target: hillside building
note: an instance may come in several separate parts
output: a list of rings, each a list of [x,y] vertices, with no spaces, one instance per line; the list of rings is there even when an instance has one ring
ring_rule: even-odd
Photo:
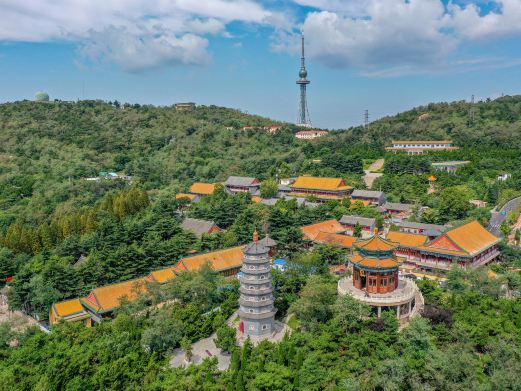
[[[410,217],[413,211],[414,205],[412,204],[399,203],[385,202],[379,209],[382,213],[391,217],[394,221],[406,219]]]
[[[194,102],[180,102],[174,104],[176,111],[181,112],[186,111],[190,111],[194,109],[195,109],[196,105]]]
[[[203,183],[198,183],[200,182],[196,183],[193,183],[189,189],[189,193],[200,197],[208,196],[213,194],[215,190],[215,184]]]
[[[408,140],[404,141],[400,140],[401,141],[392,141],[392,146],[384,148],[388,151],[399,152],[405,152],[409,155],[415,155],[422,154],[425,152],[432,151],[455,150],[459,148],[454,146],[451,140],[432,141],[428,141]]]
[[[234,194],[242,192],[248,192],[253,195],[260,195],[260,182],[257,178],[250,177],[230,176],[224,183],[225,190],[230,194]]]
[[[379,206],[386,202],[386,197],[385,193],[381,191],[363,190],[354,190],[351,195],[352,201],[359,201],[366,202],[370,204]]]
[[[297,139],[306,140],[310,140],[318,138],[325,136],[329,134],[329,132],[324,130],[303,130],[296,133],[295,136]]]
[[[400,232],[418,234],[430,234],[427,236],[433,237],[441,235],[445,231],[447,227],[442,225],[413,222],[404,220],[396,224]]]
[[[222,230],[216,225],[214,221],[210,221],[206,220],[191,218],[186,218],[181,224],[181,228],[188,231],[193,233],[196,237],[200,239],[203,234],[211,234],[216,233]]]
[[[333,199],[339,200],[350,195],[353,189],[351,186],[347,185],[344,179],[340,178],[326,178],[307,176],[301,176],[296,179],[294,183],[289,186],[290,189],[289,196],[300,197],[307,198],[305,197],[313,196],[321,201],[325,201]]]
[[[345,232],[345,228],[335,219],[329,220],[313,224],[301,227],[301,231],[303,235],[303,241],[313,241],[317,236],[321,232],[325,233],[329,233],[336,234]]]
[[[346,234],[354,236],[355,228],[358,224],[361,228],[361,238],[371,237],[376,227],[376,219],[370,218],[354,215],[344,215],[339,221],[344,229]]]

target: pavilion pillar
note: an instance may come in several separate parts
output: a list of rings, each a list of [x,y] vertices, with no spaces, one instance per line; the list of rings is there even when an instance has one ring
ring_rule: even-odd
[[[400,319],[400,305],[399,305],[395,308],[397,308],[397,313],[396,311],[397,315],[397,319]]]
[[[378,306],[377,309],[377,317],[380,318],[381,316],[381,306]]]
[[[412,299],[408,304],[409,309],[408,313],[409,311],[409,316],[410,316],[412,309]]]

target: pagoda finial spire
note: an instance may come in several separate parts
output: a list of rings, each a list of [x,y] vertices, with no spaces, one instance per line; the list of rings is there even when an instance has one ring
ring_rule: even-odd
[[[253,242],[257,242],[259,240],[259,236],[257,231],[255,228],[253,235]]]

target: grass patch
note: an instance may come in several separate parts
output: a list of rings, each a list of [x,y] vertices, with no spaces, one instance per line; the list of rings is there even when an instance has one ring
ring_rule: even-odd
[[[294,330],[297,330],[299,327],[299,323],[298,319],[294,316],[292,316],[288,321],[287,323],[290,328]]]

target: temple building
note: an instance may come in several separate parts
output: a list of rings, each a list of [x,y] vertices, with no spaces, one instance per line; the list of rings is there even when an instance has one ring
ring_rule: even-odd
[[[366,238],[371,237],[376,227],[376,219],[354,215],[343,215],[339,221],[345,230],[345,233],[348,235],[354,236],[355,228],[358,225],[361,229],[361,237]]]
[[[239,329],[243,334],[253,337],[266,337],[272,334],[274,330],[274,319],[276,311],[274,304],[269,248],[260,243],[257,232],[253,234],[253,242],[249,243],[243,250],[244,256],[241,270],[240,285],[240,294],[239,303],[240,307],[238,312],[240,319]]]
[[[367,202],[368,204],[380,206],[386,202],[386,197],[385,193],[381,191],[365,190],[354,190],[351,195],[352,201],[358,201]]]
[[[303,241],[312,241],[316,238],[319,233],[334,233],[332,234],[344,233],[346,230],[336,219],[329,220],[301,227],[301,231],[303,235]]]
[[[73,299],[55,303],[51,307],[49,318],[49,321],[52,325],[61,321],[75,322],[80,321],[87,327],[91,327],[91,318],[89,314],[82,305],[79,299]]]
[[[181,228],[188,231],[193,233],[196,237],[200,239],[203,234],[211,234],[220,232],[221,230],[215,223],[214,221],[205,220],[192,218],[186,218],[181,224]]]
[[[215,184],[203,183],[193,183],[189,189],[189,193],[200,197],[208,196],[213,194],[215,190]]]
[[[260,183],[257,178],[250,177],[230,176],[224,183],[225,190],[230,194],[232,194],[244,192],[248,192],[253,195],[260,195]]]
[[[298,197],[304,197],[313,196],[321,201],[325,201],[333,199],[338,200],[349,196],[353,189],[351,186],[347,185],[344,179],[340,178],[327,178],[307,176],[302,176],[297,178],[293,184],[289,186],[290,190],[287,195]]]
[[[414,205],[412,204],[387,202],[380,206],[379,211],[384,214],[390,217],[394,221],[406,219],[410,217],[413,211]]]
[[[489,232],[476,221],[472,221],[459,227],[451,229],[432,239],[426,230],[423,235],[413,235],[390,233],[389,236],[400,243],[397,255],[404,257],[404,261],[415,267],[426,271],[435,270],[448,270],[455,264],[460,266],[473,268],[490,263],[500,256],[498,245],[500,239]]]
[[[111,317],[116,309],[120,307],[122,300],[134,301],[141,295],[149,295],[148,284],[152,283],[163,284],[173,281],[179,273],[200,270],[203,265],[209,264],[215,272],[225,276],[232,276],[237,274],[242,266],[243,245],[230,248],[186,257],[180,260],[172,266],[150,272],[146,277],[112,284],[93,289],[86,297],[58,302],[52,305],[49,315],[49,323],[53,325],[61,321],[74,322],[81,321],[85,326],[90,327],[92,323],[99,322],[102,318]],[[263,242],[274,246],[272,239],[268,238]]]
[[[405,152],[409,155],[415,155],[422,154],[425,152],[432,151],[455,150],[459,148],[454,146],[452,140],[432,141],[425,141],[409,140],[405,141],[399,140],[401,141],[392,141],[392,146],[384,148],[388,151],[398,152],[400,151]]]
[[[359,239],[354,244],[356,253],[348,258],[352,267],[352,276],[341,279],[338,284],[338,292],[342,295],[348,294],[357,300],[372,307],[380,318],[382,310],[393,310],[400,321],[405,322],[413,316],[418,314],[423,305],[423,298],[420,291],[412,280],[399,278],[398,269],[401,261],[394,255],[394,250],[398,247],[397,243],[381,238],[376,232],[370,239]]]

